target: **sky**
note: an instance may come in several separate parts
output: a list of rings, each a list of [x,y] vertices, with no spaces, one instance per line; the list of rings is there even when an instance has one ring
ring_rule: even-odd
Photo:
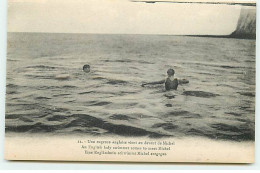
[[[218,5],[198,4],[183,4],[161,3],[135,3],[128,0],[9,0],[8,7],[8,32],[39,32],[62,33],[96,33],[119,34],[158,34],[181,35],[225,35],[229,34],[235,30],[240,13],[241,6]]]

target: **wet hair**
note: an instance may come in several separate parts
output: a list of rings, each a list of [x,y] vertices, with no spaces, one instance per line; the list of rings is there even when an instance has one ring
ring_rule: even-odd
[[[168,69],[167,72],[168,75],[171,76],[175,74],[175,71],[172,69]]]
[[[83,66],[83,71],[88,72],[90,72],[90,65],[86,64]],[[88,69],[88,70],[87,71],[87,69]]]

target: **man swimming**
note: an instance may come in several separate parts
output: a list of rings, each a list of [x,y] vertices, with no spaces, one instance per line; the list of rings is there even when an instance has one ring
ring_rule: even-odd
[[[87,73],[91,72],[90,71],[90,65],[86,64],[83,66],[83,71]]]
[[[181,80],[179,80],[176,78],[174,78],[175,71],[172,69],[168,69],[167,73],[168,77],[165,79],[167,80],[163,80],[149,83],[145,83],[140,86],[144,87],[146,85],[150,85],[163,84],[163,83],[165,84],[165,88],[167,91],[170,90],[177,90],[179,84],[182,84],[189,83],[189,81],[185,79]]]

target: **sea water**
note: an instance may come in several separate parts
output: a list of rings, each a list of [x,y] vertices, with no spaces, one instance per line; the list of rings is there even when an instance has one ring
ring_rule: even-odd
[[[117,35],[95,34],[63,34],[41,33],[8,33],[6,104],[6,132],[29,134],[33,133],[52,134],[75,134],[127,136],[168,137],[175,137],[180,138],[188,136],[196,136],[220,140],[233,140],[237,141],[254,140],[255,112],[255,40],[161,35]],[[166,79],[169,67],[174,69],[176,78],[189,80],[188,84],[178,86],[178,91],[165,91],[164,85],[152,85],[145,87],[140,86],[145,82],[152,82]],[[91,73],[86,73],[82,70],[83,64],[90,64]]]

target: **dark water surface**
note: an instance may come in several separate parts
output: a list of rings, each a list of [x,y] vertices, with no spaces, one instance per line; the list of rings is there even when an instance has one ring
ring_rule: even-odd
[[[254,140],[255,70],[255,40],[250,40],[173,36],[139,35],[103,35],[69,34],[8,33],[7,78],[6,121],[6,132],[39,133],[81,134],[103,135],[110,134],[127,136],[174,137],[197,136],[210,138],[241,141],[246,140]],[[166,77],[166,70],[171,67],[175,69],[176,77],[188,79],[190,83],[179,87],[177,91],[164,91],[164,85],[149,87],[141,87],[141,83],[161,80]],[[90,64],[91,72],[87,74],[82,71],[83,64]]]

